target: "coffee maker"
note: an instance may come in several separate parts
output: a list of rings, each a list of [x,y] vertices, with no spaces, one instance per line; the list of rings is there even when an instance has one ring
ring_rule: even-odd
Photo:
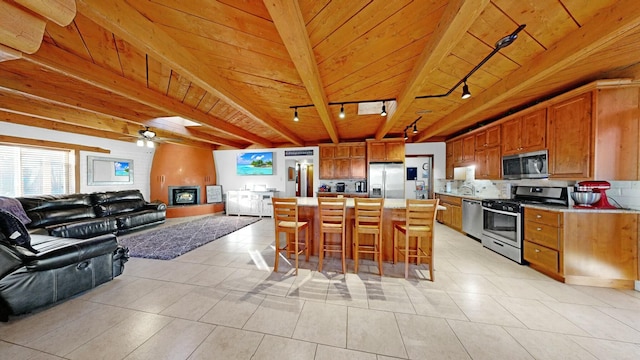
[[[358,192],[367,192],[366,181],[356,181],[355,184],[355,191]]]

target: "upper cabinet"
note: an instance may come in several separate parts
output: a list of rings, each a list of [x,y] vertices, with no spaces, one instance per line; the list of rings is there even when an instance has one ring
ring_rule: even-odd
[[[546,109],[539,109],[507,121],[502,124],[502,155],[516,154],[534,151],[542,150],[546,148],[546,128],[547,122]]]
[[[591,124],[592,120],[591,113],[591,92],[554,104],[549,107],[549,168],[550,176],[554,178],[581,179],[590,177],[590,164]]]
[[[380,141],[372,140],[367,140],[367,154],[368,162],[404,162],[405,158],[405,144],[404,139],[385,139]]]
[[[461,166],[472,165],[475,159],[475,135],[469,135],[462,138],[454,140],[452,146],[453,150],[453,154],[454,166]]]
[[[494,126],[490,126],[483,130],[475,134],[475,150],[481,150],[490,147],[499,146],[501,143],[501,134],[499,124]]]
[[[320,145],[320,164],[319,179],[366,179],[366,161],[365,157],[366,147],[363,141],[358,143],[344,143],[336,145],[332,144]]]

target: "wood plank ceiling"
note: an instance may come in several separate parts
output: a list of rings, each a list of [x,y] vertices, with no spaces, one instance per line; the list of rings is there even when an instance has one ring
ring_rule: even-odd
[[[147,125],[166,141],[213,149],[300,146],[403,136],[404,129],[420,116],[417,134],[409,133],[409,142],[440,141],[538,100],[600,78],[636,78],[640,72],[640,2],[633,0],[472,0],[298,0],[76,0],[56,0],[60,22],[29,6],[30,0],[6,0],[2,6],[31,20],[8,23],[7,13],[0,17],[0,46],[0,121],[10,122],[133,142]],[[445,97],[415,99],[421,96],[446,93],[495,48],[496,42],[523,24],[527,24],[513,43],[496,54],[466,80],[473,97],[461,100],[461,85]],[[396,99],[396,110],[385,117],[376,114],[357,115],[358,101]],[[26,41],[20,38],[18,25],[35,34]],[[198,125],[186,125],[170,117],[189,119]],[[345,102],[346,118],[339,119],[340,104]],[[300,121],[293,122],[294,106],[298,107]],[[45,24],[41,44],[36,31]]]

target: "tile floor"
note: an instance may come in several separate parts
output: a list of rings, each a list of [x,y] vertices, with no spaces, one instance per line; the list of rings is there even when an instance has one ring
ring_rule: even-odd
[[[285,262],[278,273],[273,273],[273,220],[263,220],[170,261],[131,258],[121,276],[93,290],[53,307],[0,324],[0,359],[350,359],[609,359],[640,359],[640,292],[564,285],[482,248],[478,242],[440,225],[436,229],[436,282],[416,279],[429,272],[412,266],[413,277],[405,281],[403,265],[385,264],[385,277],[379,278],[373,261],[362,266],[359,274],[350,273],[342,276],[338,260],[325,263],[325,272],[316,272],[317,259],[312,259],[295,277]]]

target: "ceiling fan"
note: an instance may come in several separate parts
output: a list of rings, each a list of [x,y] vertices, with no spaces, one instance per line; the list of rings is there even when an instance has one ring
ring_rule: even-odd
[[[156,133],[153,131],[149,129],[150,128],[146,126],[144,130],[138,130],[138,134],[139,133],[141,137],[136,141],[137,146],[141,147],[146,145],[146,146],[150,148],[154,148],[155,146],[154,142],[154,138],[156,138]]]

